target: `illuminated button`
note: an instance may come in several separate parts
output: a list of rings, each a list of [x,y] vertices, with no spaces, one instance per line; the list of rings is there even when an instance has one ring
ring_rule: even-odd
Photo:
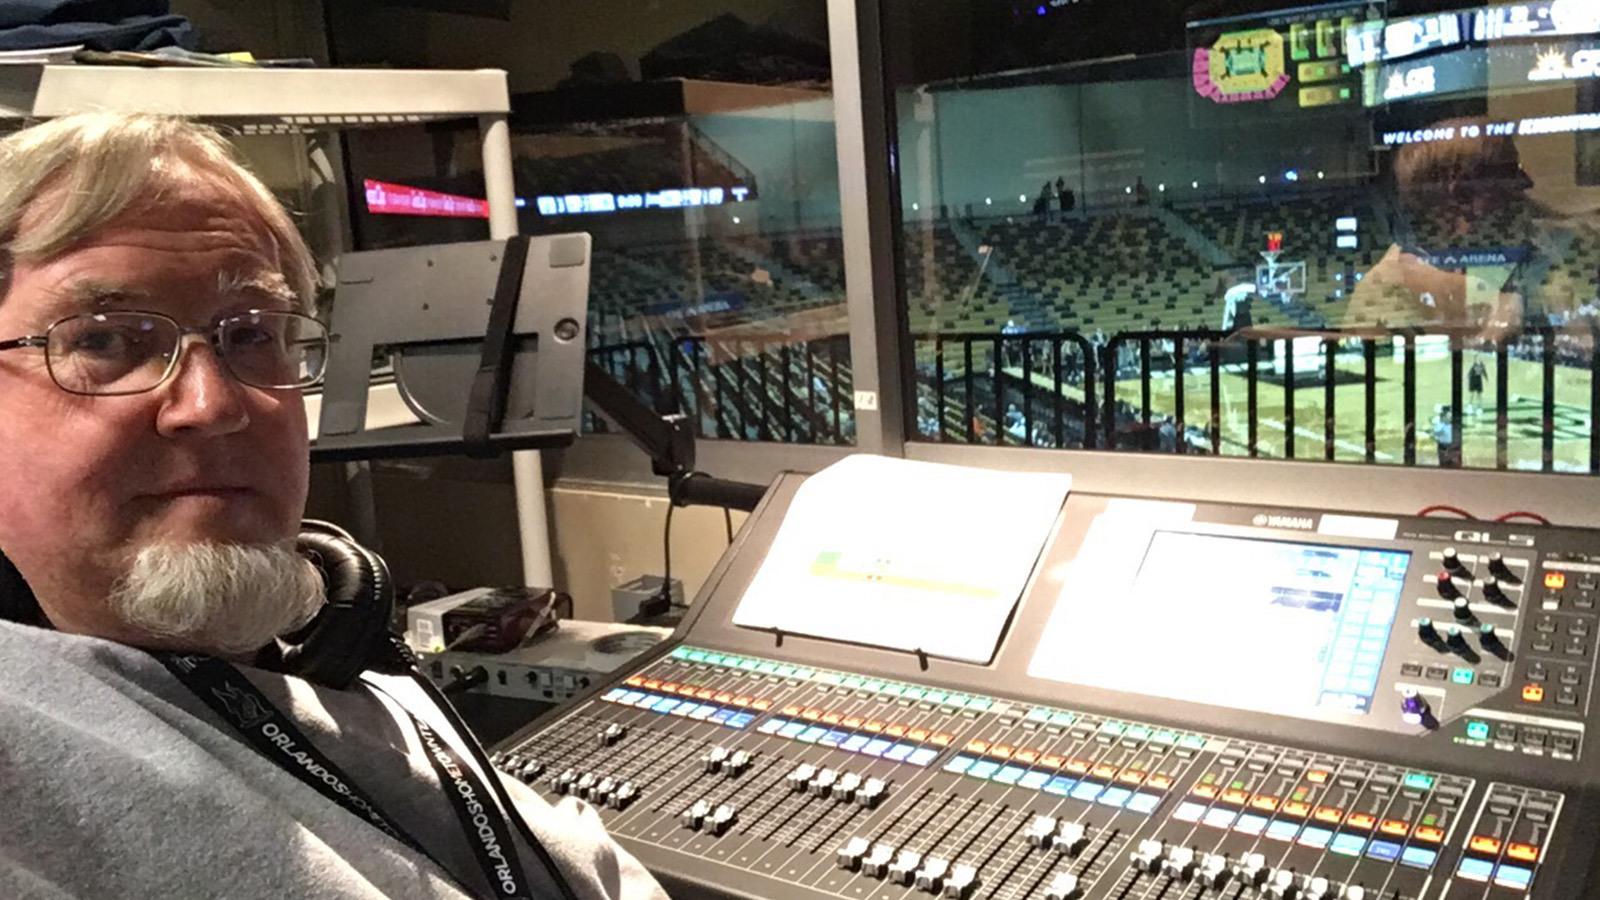
[[[1046,767],[1059,769],[1066,763],[1063,757],[1055,755],[1042,755],[1039,760],[1040,765]]]
[[[1435,780],[1433,776],[1424,773],[1416,772],[1412,772],[1405,775],[1404,785],[1407,789],[1411,789],[1425,792],[1431,790],[1435,784]]]
[[[1317,820],[1328,823],[1337,824],[1341,822],[1343,818],[1343,810],[1338,808],[1330,807],[1318,807],[1315,811],[1314,816]]]
[[[1212,799],[1216,798],[1218,791],[1214,786],[1201,784],[1195,786],[1192,790],[1192,794],[1207,799]]]
[[[1468,849],[1472,852],[1490,856],[1496,856],[1500,853],[1502,842],[1497,838],[1484,835],[1475,835],[1470,839]]]
[[[1444,838],[1444,833],[1442,829],[1435,826],[1422,825],[1415,828],[1415,837],[1420,840],[1432,843],[1439,843]]]
[[[1153,789],[1163,791],[1171,787],[1173,781],[1169,776],[1161,774],[1154,774],[1149,777],[1146,782],[1147,786]]]
[[[763,712],[771,709],[773,705],[772,701],[765,699],[757,699],[752,702],[752,708]]]
[[[1494,868],[1494,864],[1486,860],[1471,858],[1463,858],[1460,863],[1456,874],[1463,879],[1480,883],[1489,881]]]
[[[868,732],[877,733],[882,733],[885,727],[885,722],[877,720],[871,720],[863,724],[862,728]]]
[[[1134,769],[1128,769],[1119,773],[1116,777],[1119,782],[1127,784],[1138,785],[1142,783],[1144,779],[1144,772]]]
[[[1002,759],[1011,759],[1015,749],[1008,745],[995,745],[991,747],[990,752],[992,756]]]
[[[990,745],[986,742],[981,740],[972,740],[967,744],[965,749],[969,752],[980,754],[987,753]]]
[[[1370,830],[1376,825],[1377,821],[1375,817],[1366,813],[1352,813],[1348,816],[1346,824],[1353,828],[1364,830]]]
[[[1546,588],[1550,590],[1563,590],[1566,584],[1566,577],[1563,572],[1555,571],[1550,572],[1546,572],[1543,579],[1543,583]]]
[[[1453,683],[1463,685],[1470,685],[1474,683],[1476,676],[1475,670],[1465,667],[1457,667],[1452,670],[1451,679]]]
[[[938,746],[948,746],[953,740],[953,736],[946,733],[938,733],[931,735],[928,739],[929,742]]]
[[[1524,891],[1528,890],[1532,877],[1532,870],[1523,867],[1502,864],[1495,870],[1494,883],[1499,886]]]
[[[1088,761],[1080,759],[1072,759],[1065,764],[1068,770],[1077,774],[1086,774],[1092,764]],[[1215,796],[1214,792],[1207,796]]]
[[[884,733],[893,737],[905,737],[907,729],[902,725],[889,725],[884,729]]]
[[[1424,869],[1431,868],[1437,859],[1437,851],[1415,846],[1409,846],[1404,849],[1401,856],[1401,863],[1407,866]]]
[[[848,728],[860,728],[864,721],[858,717],[846,717],[839,723]]]
[[[1409,834],[1410,830],[1410,824],[1402,820],[1386,819],[1380,823],[1380,831],[1386,834],[1396,836],[1403,837]]]
[[[907,736],[912,740],[921,742],[929,738],[930,732],[922,728],[912,728],[907,732]]]
[[[781,710],[781,714],[790,717],[798,717],[802,716],[802,707],[795,705],[790,705],[785,707]]]
[[[1326,782],[1331,775],[1328,771],[1318,769],[1309,771],[1306,776],[1308,780],[1314,783],[1321,784]]]
[[[1532,703],[1542,703],[1545,694],[1543,686],[1536,684],[1527,684],[1523,686],[1521,694],[1524,701]]]
[[[1246,802],[1248,795],[1245,791],[1233,789],[1223,791],[1221,798],[1223,802],[1233,805],[1241,805]]]
[[[1251,801],[1251,807],[1268,812],[1273,812],[1277,810],[1279,803],[1279,798],[1274,796],[1257,794]]]
[[[1490,736],[1490,727],[1487,722],[1476,720],[1468,720],[1466,727],[1466,734],[1469,739],[1482,741],[1487,740]]]
[[[1311,812],[1311,806],[1306,803],[1298,801],[1291,801],[1284,804],[1282,810],[1285,815],[1298,818],[1304,818]]]
[[[1110,780],[1114,777],[1118,770],[1117,766],[1106,764],[1102,764],[1094,767],[1091,773],[1096,777],[1106,780]],[[1226,794],[1223,798],[1226,799]]]
[[[1539,847],[1533,844],[1512,842],[1506,848],[1507,857],[1515,860],[1532,863],[1537,862],[1539,857]]]

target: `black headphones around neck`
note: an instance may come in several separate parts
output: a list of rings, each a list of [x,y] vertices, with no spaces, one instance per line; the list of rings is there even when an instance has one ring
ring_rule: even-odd
[[[388,567],[381,557],[364,547],[342,528],[325,521],[305,520],[296,547],[317,569],[323,578],[327,601],[311,623],[263,650],[255,663],[261,667],[292,674],[324,686],[341,689],[350,685],[362,671],[375,668],[392,672],[397,661],[387,633],[396,595]],[[0,619],[43,628],[51,627],[29,586],[13,563],[0,552]]]

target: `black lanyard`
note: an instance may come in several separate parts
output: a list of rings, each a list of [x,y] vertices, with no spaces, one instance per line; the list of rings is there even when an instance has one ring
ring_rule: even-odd
[[[237,730],[256,751],[330,800],[416,852],[434,861],[443,871],[451,871],[378,807],[343,770],[319,751],[299,728],[229,662],[206,656],[159,653],[154,656],[189,690]],[[532,900],[505,815],[480,777],[435,731],[390,697],[409,716],[483,871],[498,897]]]

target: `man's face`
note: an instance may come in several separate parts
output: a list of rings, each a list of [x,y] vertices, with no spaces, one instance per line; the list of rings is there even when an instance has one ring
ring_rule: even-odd
[[[78,396],[59,389],[50,378],[42,349],[16,349],[0,355],[0,544],[35,588],[48,616],[62,629],[117,637],[97,603],[139,550],[153,544],[282,542],[295,536],[303,512],[308,480],[308,438],[300,392],[248,388],[231,377],[208,343],[188,336],[171,379],[152,391],[125,396]],[[57,258],[34,264],[18,263],[0,307],[0,340],[41,333],[63,316],[102,309],[133,309],[164,313],[188,327],[205,326],[220,316],[250,308],[290,308],[268,288],[235,286],[281,282],[279,258],[257,217],[206,187],[192,186],[164,194],[161,203],[132,212]]]

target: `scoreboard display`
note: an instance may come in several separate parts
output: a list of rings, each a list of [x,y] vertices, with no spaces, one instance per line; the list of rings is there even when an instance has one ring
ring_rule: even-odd
[[[1384,19],[1385,5],[1381,0],[1357,0],[1275,12],[1189,22],[1186,29],[1188,49],[1192,63],[1192,86],[1198,102],[1195,118],[1215,119],[1217,105],[1244,108],[1261,105],[1275,112],[1287,109],[1315,111],[1362,104],[1362,75],[1349,61],[1345,37],[1367,23]]]

